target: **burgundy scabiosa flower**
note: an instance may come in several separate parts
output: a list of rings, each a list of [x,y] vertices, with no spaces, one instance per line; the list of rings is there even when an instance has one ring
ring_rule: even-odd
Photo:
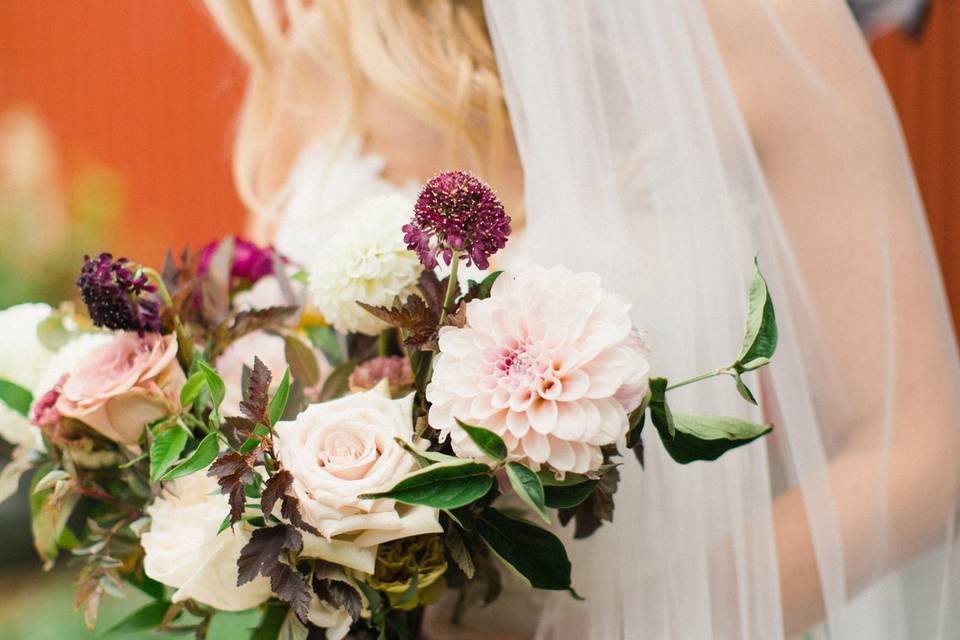
[[[272,247],[262,248],[254,243],[241,238],[234,238],[234,248],[233,263],[231,269],[231,277],[245,280],[252,285],[265,276],[273,274],[275,253]],[[198,274],[202,275],[208,272],[210,263],[214,253],[219,246],[220,242],[211,242],[202,249],[198,267]]]
[[[429,181],[418,196],[412,221],[402,228],[407,248],[416,252],[425,267],[431,269],[437,267],[437,256],[442,255],[445,262],[450,265],[454,252],[462,252],[468,265],[472,263],[481,269],[489,268],[489,257],[504,247],[511,230],[510,219],[491,188],[473,175],[462,171],[441,173]]]
[[[110,253],[102,253],[94,259],[85,255],[80,276],[76,283],[94,324],[108,329],[134,331],[143,336],[145,332],[156,332],[160,331],[159,304],[152,296],[157,290],[143,273],[137,275],[128,267],[129,261],[125,258],[114,259]]]

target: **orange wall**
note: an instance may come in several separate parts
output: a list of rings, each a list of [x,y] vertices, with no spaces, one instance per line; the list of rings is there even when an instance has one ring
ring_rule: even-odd
[[[875,43],[874,51],[894,98],[910,148],[951,300],[956,324],[960,325],[960,3],[955,0],[934,0],[927,29],[918,43],[896,33]]]
[[[126,185],[127,213],[115,247],[103,247],[145,261],[158,261],[168,246],[180,247],[188,241],[193,245],[241,228],[243,211],[233,191],[229,165],[232,129],[243,84],[243,67],[221,41],[199,1],[167,0],[31,0],[0,3],[0,109],[22,104],[35,108],[52,129],[66,176],[89,163],[104,164],[121,172]]]

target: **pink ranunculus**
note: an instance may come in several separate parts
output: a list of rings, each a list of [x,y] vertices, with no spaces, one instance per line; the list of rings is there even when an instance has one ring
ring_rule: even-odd
[[[264,277],[274,272],[274,259],[275,253],[272,247],[261,248],[257,244],[237,237],[234,241],[234,253],[231,274],[232,278],[241,278],[252,284]],[[198,274],[205,274],[209,269],[209,265],[214,253],[219,245],[219,241],[207,244],[202,250],[198,268]]]
[[[601,447],[615,442],[628,430],[628,413],[639,405],[647,386],[647,350],[630,320],[630,305],[624,298],[604,291],[597,274],[575,274],[562,267],[548,269],[533,267],[503,275],[497,280],[488,299],[471,301],[466,308],[467,322],[463,328],[445,327],[441,330],[432,379],[425,393],[432,404],[427,420],[444,435],[452,435],[454,450],[463,457],[483,457],[456,419],[492,430],[503,438],[512,459],[523,461],[536,468],[546,464],[558,473],[595,471],[602,463]]]
[[[93,350],[79,366],[69,373],[54,407],[62,416],[79,420],[114,441],[126,444],[137,443],[147,423],[179,410],[179,394],[185,382],[185,376],[176,359],[177,343],[174,335],[147,334],[141,338],[134,332],[117,333],[111,341]]]

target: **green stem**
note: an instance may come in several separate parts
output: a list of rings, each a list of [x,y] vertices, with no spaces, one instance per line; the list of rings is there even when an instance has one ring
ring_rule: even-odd
[[[459,252],[454,252],[453,254],[450,274],[448,280],[446,292],[441,313],[441,324],[445,317],[448,309],[453,304],[458,282],[458,269],[460,260],[460,256]]]
[[[720,375],[729,375],[729,369],[718,369],[718,370],[699,375],[668,386],[667,386],[666,391],[672,390]]]
[[[172,299],[161,275],[153,269],[148,267],[141,267],[141,271],[150,279],[152,283],[156,285],[160,296],[166,306],[172,306]]]
[[[378,342],[378,356],[387,356],[389,353],[389,335],[390,329],[386,329],[380,332]]]

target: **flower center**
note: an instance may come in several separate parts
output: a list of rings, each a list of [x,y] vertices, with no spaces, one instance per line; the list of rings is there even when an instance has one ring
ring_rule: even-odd
[[[559,395],[562,385],[555,369],[553,359],[549,351],[536,342],[525,339],[515,339],[498,352],[498,361],[495,365],[494,375],[497,379],[497,385],[511,395],[515,409],[527,403],[536,395],[546,399],[554,399]]]
[[[317,455],[318,464],[332,475],[345,480],[353,480],[363,477],[380,456],[380,449],[371,430],[355,426],[346,426],[341,428],[332,430],[323,437]]]

